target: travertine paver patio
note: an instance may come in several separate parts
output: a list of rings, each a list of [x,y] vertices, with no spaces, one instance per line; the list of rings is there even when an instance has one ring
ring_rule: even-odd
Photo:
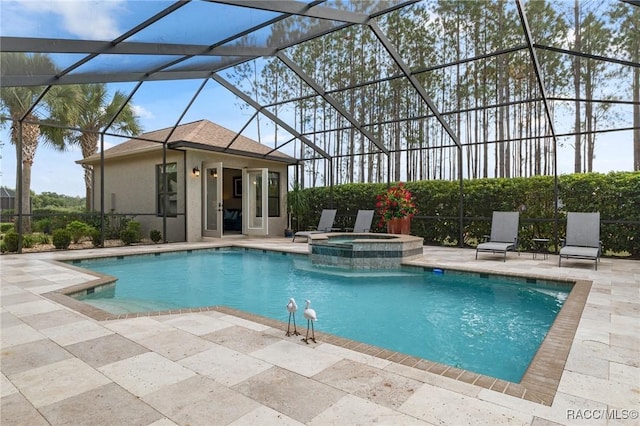
[[[420,264],[498,273],[509,273],[592,281],[591,288],[551,407],[541,404],[322,341],[308,346],[293,337],[285,337],[283,330],[259,321],[248,321],[246,316],[215,310],[99,321],[48,298],[44,294],[96,279],[89,273],[50,260],[210,247],[224,243],[257,248],[306,252],[308,244],[283,239],[233,239],[207,243],[128,247],[109,249],[0,256],[1,280],[1,425],[101,425],[124,424],[154,425],[383,424],[466,424],[515,425],[582,424],[639,424],[639,420],[624,417],[637,416],[640,402],[640,261],[603,259],[596,272],[589,261],[568,261],[558,268],[556,256],[533,259],[531,254],[510,254],[504,264],[499,256],[482,255],[476,262],[474,250],[426,246]]]

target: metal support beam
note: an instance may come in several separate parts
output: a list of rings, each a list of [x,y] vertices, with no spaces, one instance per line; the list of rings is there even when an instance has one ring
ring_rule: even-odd
[[[104,181],[105,175],[104,158],[105,160],[104,151],[105,153],[104,144],[104,132],[100,136],[100,179],[101,183],[100,194],[100,202],[101,208],[100,212],[101,222],[101,229],[100,246],[104,248],[105,228],[105,202]]]
[[[577,56],[605,62],[613,63],[626,66],[638,68],[640,67],[640,63],[632,61],[624,60],[597,55],[592,54],[583,52],[579,52],[562,48],[547,46],[534,43],[533,46],[534,48],[544,50],[560,53],[573,56]]]
[[[118,109],[100,132],[100,145],[101,149],[100,158],[100,168],[101,172],[100,187],[100,198],[101,202],[100,215],[101,222],[100,237],[100,247],[104,247],[105,229],[105,208],[104,203],[105,199],[104,188],[104,138],[106,132],[114,123],[118,116],[130,101],[141,86],[144,81],[139,81],[138,83],[130,93],[128,97]],[[95,191],[92,190],[93,197],[95,198]]]
[[[359,122],[341,105],[331,96],[327,94],[325,90],[315,81],[309,76],[296,64],[282,52],[277,52],[276,57],[280,60],[317,93],[339,113],[376,146],[388,156],[389,154],[388,150],[373,134],[363,127],[363,124]]]
[[[443,127],[446,132],[456,145],[461,149],[461,145],[458,137],[453,131],[447,122],[443,118],[435,104],[424,88],[412,73],[408,66],[404,61],[377,24],[374,22],[369,22],[368,25],[392,58],[394,62],[398,65],[404,74],[429,108]]]
[[[108,50],[151,25],[183,6],[192,0],[182,0],[176,2],[132,29],[128,31],[109,43],[105,43],[104,47],[98,51],[95,51],[79,61],[78,61],[56,75],[56,79],[67,74],[104,52]]]
[[[170,139],[178,126],[186,114],[205,86],[209,79],[204,79],[202,83],[192,97],[189,103],[183,110],[176,122],[165,138],[162,143],[162,158],[163,188],[164,188],[162,220],[163,226],[162,234],[164,238],[164,242],[167,243],[167,222],[168,200],[167,194],[168,188],[168,177],[166,171],[166,156],[167,146]]]
[[[108,43],[109,48],[105,50],[105,42],[101,41],[45,38],[0,37],[0,43],[3,52],[68,53],[89,55],[99,51],[101,55],[174,55],[191,57],[196,56],[246,56],[251,58],[274,55],[275,48],[252,46],[219,46],[213,47],[206,45],[194,44],[131,42],[123,42],[114,46]]]
[[[318,6],[323,1],[315,1],[310,4],[296,1],[266,0],[221,0],[214,3],[227,4],[237,6],[282,13],[290,15],[296,15],[335,21],[340,21],[355,24],[361,24],[366,22],[369,18],[367,15],[346,10],[340,10],[333,8]]]
[[[285,129],[288,132],[293,135],[326,159],[330,159],[330,155],[323,150],[306,137],[283,121],[274,114],[267,110],[262,106],[225,79],[219,75],[214,73],[211,78],[233,93],[245,102]]]
[[[232,144],[237,140],[253,120],[253,119],[257,117],[259,113],[257,110],[245,123],[238,133],[237,132],[229,143],[225,146],[224,151],[226,151],[230,149]]]
[[[17,178],[16,187],[17,189],[16,194],[18,198],[17,213],[18,211],[18,222],[17,226],[18,238],[18,242],[17,253],[22,253],[22,245],[23,239],[22,237],[24,228],[23,225],[23,212],[22,193],[24,189],[22,184],[23,180],[23,125],[22,121],[18,121],[18,140],[16,141],[17,163],[16,180]],[[17,123],[13,123],[14,127]]]
[[[559,243],[558,236],[558,194],[557,149],[557,138],[555,133],[553,120],[552,118],[545,87],[538,58],[532,40],[532,36],[524,8],[521,0],[516,0],[517,7],[524,34],[533,65],[544,108],[553,143],[554,157],[554,237],[556,249]]]

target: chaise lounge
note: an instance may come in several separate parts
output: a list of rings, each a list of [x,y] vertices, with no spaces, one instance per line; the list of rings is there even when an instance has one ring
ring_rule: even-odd
[[[567,212],[567,224],[566,237],[563,241],[563,245],[559,253],[559,268],[561,264],[562,257],[566,259],[570,258],[595,260],[595,270],[597,270],[597,266],[601,253],[600,230],[600,212],[592,213]]]
[[[503,261],[506,261],[506,255],[507,251],[513,251],[517,248],[519,223],[519,212],[510,212],[494,211],[492,216],[491,233],[489,241],[478,244],[476,251],[476,261],[478,256],[478,252],[503,253]]]
[[[359,210],[357,214],[353,229],[348,228],[346,229],[356,233],[363,233],[370,232],[374,214],[374,210]]]
[[[292,241],[295,243],[296,237],[304,237],[308,240],[311,234],[318,233],[330,232],[332,230],[335,217],[337,210],[333,209],[324,209],[322,211],[320,219],[316,230],[304,231],[299,231],[295,233]]]

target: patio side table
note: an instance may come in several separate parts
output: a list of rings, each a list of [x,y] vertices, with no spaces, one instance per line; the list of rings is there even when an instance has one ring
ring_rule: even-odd
[[[533,259],[536,259],[538,254],[542,254],[543,255],[543,259],[546,260],[548,256],[548,244],[550,240],[547,238],[534,238],[532,240],[534,244]]]

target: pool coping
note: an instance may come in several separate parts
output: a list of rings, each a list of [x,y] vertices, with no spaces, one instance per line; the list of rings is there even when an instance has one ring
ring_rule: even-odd
[[[554,400],[572,343],[593,282],[588,280],[553,278],[528,274],[518,274],[490,273],[469,268],[448,267],[412,261],[402,265],[426,270],[441,269],[447,271],[490,275],[502,277],[515,277],[557,282],[573,286],[568,296],[524,374],[520,383],[515,383],[375,346],[323,332],[317,332],[317,340],[399,364],[544,405],[550,406]],[[49,262],[97,277],[94,280],[43,294],[47,298],[98,321],[105,321],[144,317],[214,311],[232,315],[277,329],[286,329],[286,322],[265,317],[225,306],[212,306],[137,313],[113,314],[85,303],[70,296],[90,289],[111,284],[116,281],[114,277],[76,266],[65,261],[50,260]],[[266,252],[279,252],[297,256],[307,256],[306,254],[288,251],[257,248],[237,247],[242,249]],[[82,257],[82,259],[95,259],[115,256]],[[214,249],[235,247],[232,243]],[[172,250],[161,253],[188,251],[192,250]],[[154,255],[153,252],[142,255]]]

